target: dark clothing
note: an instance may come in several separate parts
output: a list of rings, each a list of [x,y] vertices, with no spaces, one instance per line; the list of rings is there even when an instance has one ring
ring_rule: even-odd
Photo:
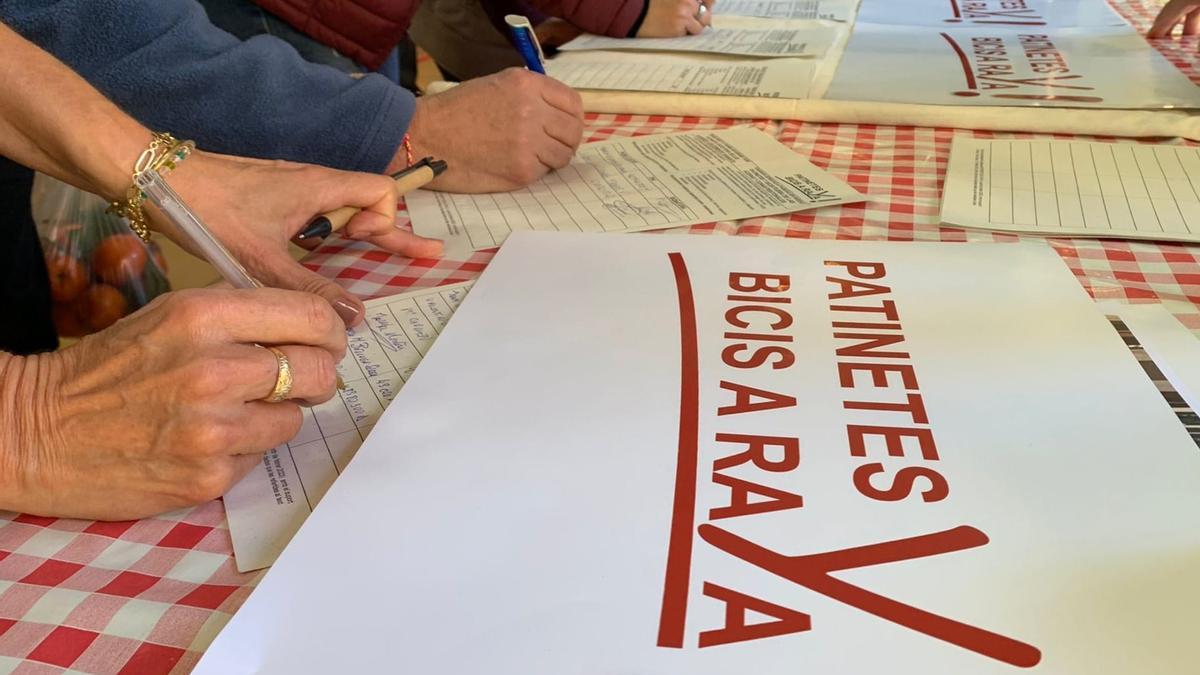
[[[52,320],[48,274],[30,207],[30,192],[33,180],[33,171],[0,156],[0,216],[5,224],[0,229],[5,244],[0,248],[0,308],[4,314],[0,321],[0,351],[18,354],[29,354],[57,349],[58,341]]]

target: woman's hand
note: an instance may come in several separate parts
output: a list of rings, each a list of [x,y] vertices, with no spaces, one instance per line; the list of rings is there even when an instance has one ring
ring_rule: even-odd
[[[706,27],[711,25],[712,7],[716,0],[648,0],[649,4],[642,24],[637,33],[637,37],[677,37],[701,33]],[[703,5],[704,11],[700,11]]]
[[[1147,33],[1148,38],[1161,38],[1170,37],[1172,32],[1177,25],[1183,24],[1182,36],[1188,36],[1197,35],[1200,31],[1200,0],[1172,0],[1163,7],[1152,26]]]
[[[301,426],[301,412],[296,401],[321,402],[334,395],[337,363],[347,347],[343,323],[327,302],[311,294],[275,289],[239,290],[204,289],[165,294],[131,316],[65,350],[52,354],[20,358],[0,354],[0,489],[0,508],[33,514],[106,520],[139,518],[217,498],[260,461],[262,453],[292,438]],[[274,353],[259,345],[274,345],[287,355],[294,378],[292,401],[264,402],[275,386],[279,366]]]
[[[396,197],[393,180],[385,176],[344,171],[280,161],[265,161],[196,152],[165,178],[250,273],[267,286],[305,291],[326,298],[348,327],[362,320],[363,303],[332,281],[304,268],[288,254],[288,243],[314,216],[346,205],[364,208],[342,230],[346,237],[369,242],[390,252],[415,258],[440,256],[442,243],[396,228]],[[156,228],[195,254],[190,244],[148,205]]]

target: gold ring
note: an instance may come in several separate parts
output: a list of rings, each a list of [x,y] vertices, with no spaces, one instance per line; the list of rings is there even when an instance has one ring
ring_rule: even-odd
[[[273,403],[281,402],[289,398],[293,385],[293,377],[289,362],[285,354],[280,350],[274,347],[264,347],[274,354],[277,361],[278,369],[276,380],[273,390],[264,400]]]

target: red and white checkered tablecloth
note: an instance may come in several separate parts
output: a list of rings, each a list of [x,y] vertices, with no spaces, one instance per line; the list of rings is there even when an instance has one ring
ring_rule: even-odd
[[[222,503],[216,501],[190,509],[136,522],[106,523],[33,517],[0,512],[0,673],[186,673],[251,591],[262,573],[237,574]],[[998,134],[946,129],[622,115],[589,115],[588,140],[754,123],[787,145],[871,197],[869,202],[793,214],[677,229],[700,234],[912,241],[1015,241],[1018,236],[938,227],[940,189],[953,135],[960,134],[981,137],[1032,137],[1028,134]],[[1097,298],[1164,301],[1195,331],[1200,329],[1200,246],[1056,238],[1050,241],[1085,287]],[[483,251],[459,260],[406,260],[386,255],[365,244],[336,239],[318,250],[306,263],[366,298],[475,278],[493,255]],[[1158,44],[1166,56],[1200,84],[1196,38]],[[1155,3],[1129,0],[1119,8],[1137,27],[1146,28],[1157,12]]]

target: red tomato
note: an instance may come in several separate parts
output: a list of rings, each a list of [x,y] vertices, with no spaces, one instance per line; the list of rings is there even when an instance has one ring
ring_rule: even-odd
[[[140,278],[147,262],[148,256],[145,245],[135,234],[118,234],[107,237],[98,245],[93,253],[92,264],[96,275],[101,281],[111,285],[123,285]]]
[[[83,295],[87,305],[80,310],[88,326],[92,331],[98,331],[108,327],[127,314],[129,310],[129,305],[123,294],[116,288],[110,285],[101,283],[90,286]]]
[[[65,303],[55,303],[52,308],[52,314],[57,334],[61,337],[81,337],[89,332],[80,317],[80,308],[86,308],[87,303],[84,298],[77,301]]]
[[[51,256],[47,261],[52,298],[55,302],[60,303],[72,301],[87,287],[89,280],[87,271],[82,263],[72,256],[60,253]]]

